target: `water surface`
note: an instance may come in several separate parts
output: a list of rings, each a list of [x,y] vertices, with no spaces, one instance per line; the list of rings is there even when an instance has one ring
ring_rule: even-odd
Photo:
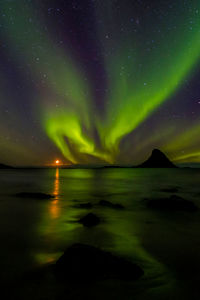
[[[162,197],[168,195],[161,190],[170,187],[177,187],[179,193],[175,193],[193,202],[200,207],[199,199],[200,193],[200,171],[196,169],[174,169],[170,170],[158,169],[47,169],[43,170],[0,170],[0,234],[1,246],[0,251],[1,279],[5,284],[10,285],[14,282],[18,282],[21,298],[40,299],[57,299],[54,294],[48,292],[48,280],[44,279],[43,286],[43,291],[41,291],[41,282],[30,288],[32,282],[24,283],[21,278],[31,270],[35,268],[42,267],[54,262],[62,254],[66,247],[76,242],[91,244],[125,257],[141,266],[144,270],[146,276],[134,283],[102,283],[104,287],[96,285],[90,288],[90,295],[87,290],[76,295],[72,293],[69,299],[78,299],[82,297],[94,298],[95,291],[99,290],[95,299],[121,299],[122,295],[126,299],[154,299],[198,299],[199,292],[200,244],[199,234],[200,226],[200,214],[183,212],[167,213],[147,210],[144,199],[150,197]],[[89,211],[96,213],[101,219],[101,224],[94,228],[85,228],[76,221]],[[54,200],[22,199],[13,196],[19,192],[38,192],[49,193],[55,196]],[[124,210],[117,210],[99,206],[98,202],[103,199],[126,206]],[[91,202],[94,206],[91,210],[75,208],[77,203]],[[35,291],[30,293],[30,289]],[[27,290],[24,285],[28,286]]]

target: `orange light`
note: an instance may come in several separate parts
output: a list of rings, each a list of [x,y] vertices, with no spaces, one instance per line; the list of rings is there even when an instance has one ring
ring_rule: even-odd
[[[58,164],[61,162],[58,160],[56,160],[55,163]]]

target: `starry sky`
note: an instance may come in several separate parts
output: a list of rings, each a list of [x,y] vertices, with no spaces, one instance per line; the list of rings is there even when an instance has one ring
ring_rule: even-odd
[[[0,0],[0,162],[15,165],[48,165],[59,159],[65,164],[138,164],[148,157],[153,148],[158,148],[165,152],[174,163],[200,163],[200,87],[199,83],[200,73],[200,2],[196,0],[73,0]]]

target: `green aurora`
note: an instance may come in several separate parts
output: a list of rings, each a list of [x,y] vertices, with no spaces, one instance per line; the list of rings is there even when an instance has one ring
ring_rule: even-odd
[[[108,1],[108,4],[101,5],[97,2],[93,7],[96,19],[101,20],[101,24],[96,24],[97,40],[101,46],[101,63],[106,75],[106,90],[103,101],[104,111],[102,112],[96,108],[92,85],[86,70],[74,53],[73,48],[70,44],[62,48],[53,42],[48,30],[44,25],[45,21],[42,17],[38,18],[33,8],[29,5],[23,5],[23,1],[19,3],[15,2],[10,3],[5,1],[0,5],[5,14],[1,19],[4,25],[3,37],[9,44],[15,54],[15,58],[18,63],[29,69],[30,77],[37,85],[37,94],[33,96],[32,111],[39,116],[41,126],[47,135],[60,150],[68,163],[91,162],[95,156],[98,160],[113,163],[117,161],[125,138],[151,117],[164,102],[169,101],[182,87],[186,79],[190,79],[195,72],[198,65],[200,54],[200,3],[196,1],[191,1],[190,7],[184,6],[178,1],[171,10],[166,11],[165,20],[157,18],[153,22],[154,13],[144,21],[137,20],[138,30],[134,32],[127,30],[124,34],[120,28],[122,23],[126,28],[127,14],[131,7],[131,4],[119,14],[118,10],[114,8],[115,1]],[[200,161],[200,149],[194,145],[199,131],[198,121],[192,128],[188,127],[186,136],[170,128],[161,128],[160,136],[164,132],[169,131],[169,142],[164,142],[162,149],[168,153],[174,161],[190,161],[190,158],[195,156],[195,161]],[[186,154],[180,154],[182,148],[187,148]],[[146,144],[148,140],[152,140],[156,137],[146,138]],[[165,23],[168,18],[168,25]],[[151,25],[147,26],[151,20]]]

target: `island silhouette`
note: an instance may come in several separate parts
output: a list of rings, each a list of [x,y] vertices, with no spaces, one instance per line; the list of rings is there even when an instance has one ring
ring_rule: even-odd
[[[81,165],[63,166],[60,168],[179,168],[174,164],[170,161],[170,160],[163,152],[158,149],[153,149],[151,154],[149,158],[147,160],[140,164],[136,166],[132,166],[114,165]],[[0,164],[0,169],[9,169],[14,168],[14,167],[4,164]],[[40,169],[41,167],[41,166],[39,167]],[[37,167],[33,167],[36,168],[38,168]]]
[[[14,167],[4,164],[0,164],[0,169],[12,169]]]
[[[144,162],[136,167],[140,168],[176,168],[178,167],[174,165],[165,154],[158,149],[154,149],[152,152],[151,156]]]

